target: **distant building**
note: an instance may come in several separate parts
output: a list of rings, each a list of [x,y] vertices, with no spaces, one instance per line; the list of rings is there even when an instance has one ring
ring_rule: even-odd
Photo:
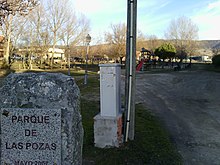
[[[54,51],[54,55],[53,52],[53,48],[49,48],[48,51],[47,55],[43,57],[46,59],[51,59],[53,55],[54,62],[57,63],[58,63],[66,59],[65,54],[65,49],[55,48]]]
[[[205,55],[207,56],[202,56],[202,62],[209,63],[213,62],[212,61],[212,56],[209,56]]]

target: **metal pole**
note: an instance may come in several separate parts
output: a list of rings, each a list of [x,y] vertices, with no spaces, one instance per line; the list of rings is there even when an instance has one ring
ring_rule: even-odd
[[[89,44],[91,41],[91,36],[88,34],[86,37],[87,48],[86,55],[86,66],[85,71],[84,84],[86,85],[87,84],[88,74],[88,58],[89,48]]]
[[[70,49],[68,44],[68,76],[70,76]]]
[[[86,66],[85,71],[84,84],[86,85],[87,84],[88,74],[88,57],[89,47],[89,43],[87,43],[87,47],[86,56]]]
[[[137,7],[137,0],[128,0],[127,19],[127,34],[126,53],[126,73],[125,92],[125,97],[126,95],[125,102],[126,120],[125,129],[126,127],[125,134],[125,140],[127,143],[128,139],[133,140],[134,140],[135,114],[135,77],[136,57],[136,37]]]

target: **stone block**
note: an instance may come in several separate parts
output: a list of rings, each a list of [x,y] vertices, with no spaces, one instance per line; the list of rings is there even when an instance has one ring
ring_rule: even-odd
[[[28,114],[27,110],[33,111],[36,115],[45,114],[54,114],[61,115],[61,119],[57,118],[51,119],[54,123],[55,134],[48,135],[48,138],[51,136],[51,142],[53,141],[52,137],[57,136],[56,144],[61,146],[61,165],[78,165],[82,163],[83,130],[82,125],[80,112],[80,91],[73,78],[70,77],[63,74],[55,73],[20,73],[18,74],[10,74],[5,80],[3,85],[0,89],[0,109],[4,112],[11,111],[9,110],[13,108],[12,113],[23,114]],[[2,130],[3,129],[10,129],[4,126],[1,126],[1,135],[0,137],[4,140],[7,140],[2,137],[2,133],[7,134],[6,130]],[[16,137],[10,137],[10,141],[16,141]],[[35,135],[38,131],[34,132],[26,132],[27,134],[31,133]],[[1,144],[0,156],[2,154],[2,150],[3,144]],[[54,162],[48,162],[48,165],[54,165]],[[50,142],[45,136],[45,142]],[[42,129],[44,128],[37,127],[36,130]],[[34,157],[35,153],[36,152],[31,151]],[[59,129],[59,122],[61,122],[61,126]],[[40,140],[43,140],[43,137],[39,137]],[[28,142],[33,143],[33,139]],[[24,154],[21,150],[20,155]],[[5,120],[0,123],[4,124]],[[30,127],[34,129],[34,128],[31,124]],[[59,152],[55,153],[60,157],[59,156]],[[26,164],[23,162],[19,164]],[[43,150],[42,153],[46,153]],[[22,146],[20,143],[20,147]]]
[[[10,108],[10,109],[3,108],[1,111],[1,147],[1,164],[22,164],[21,162],[37,162],[41,162],[47,163],[52,162],[55,164],[61,164],[61,109],[14,109]]]
[[[122,115],[120,114],[116,117],[112,117],[102,116],[99,114],[94,117],[94,142],[96,147],[101,148],[119,147],[123,140],[122,131]]]

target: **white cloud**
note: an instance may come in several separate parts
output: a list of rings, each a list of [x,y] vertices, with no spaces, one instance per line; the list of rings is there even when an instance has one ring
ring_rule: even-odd
[[[97,14],[105,14],[110,12],[114,13],[115,12],[120,12],[122,10],[126,9],[126,3],[125,1],[111,0],[110,1],[104,0],[75,0],[74,3],[75,9],[78,11],[83,13],[87,15],[92,14],[92,15]]]
[[[184,15],[191,18],[199,27],[199,39],[220,39],[220,25],[218,22],[220,19],[220,0],[208,0],[210,1],[202,0],[199,2],[186,2],[171,0],[137,0],[138,6],[138,20],[137,24],[138,28],[145,34],[156,34],[159,38],[163,37],[165,31],[171,20],[177,17]],[[115,24],[121,22],[126,22],[127,8],[127,0],[73,0],[75,10],[79,12],[84,14],[91,22],[91,28],[93,37],[99,35],[103,36],[104,32],[108,30],[111,23]],[[180,4],[183,6],[178,6]]]
[[[220,40],[220,25],[218,22],[220,19],[220,0],[213,2],[202,8],[192,17],[193,21],[198,25],[199,29],[199,38],[202,39],[207,39]]]
[[[138,12],[141,13],[149,14],[158,13],[159,10],[160,12],[160,9],[165,7],[171,3],[171,0],[156,0],[158,1],[152,0],[147,0],[149,1],[144,0],[140,0],[139,2],[138,0]]]
[[[220,14],[219,16],[215,16],[207,14],[208,15],[201,15],[194,18],[195,23],[198,25],[199,29],[199,38],[202,39],[213,39],[220,40],[220,23],[219,25],[218,20],[220,20]]]
[[[141,3],[138,3],[139,6],[138,11],[138,21],[137,26],[138,24],[138,29],[142,31],[144,33],[148,35],[155,35],[159,38],[163,38],[164,36],[164,32],[166,28],[167,24],[169,24],[171,16],[169,12],[161,12],[165,10],[171,2],[170,0],[160,0],[154,1],[156,0],[150,0],[146,2],[146,0],[142,0]]]
[[[208,7],[209,10],[212,10],[215,9],[213,10],[218,9],[219,11],[220,8],[220,0],[217,1],[209,4]]]

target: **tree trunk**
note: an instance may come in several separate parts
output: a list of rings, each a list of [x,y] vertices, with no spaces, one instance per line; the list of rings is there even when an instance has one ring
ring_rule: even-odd
[[[55,50],[56,42],[56,32],[54,32],[53,43],[53,48],[52,53],[51,62],[50,60],[51,69],[53,69],[54,59]]]
[[[9,17],[8,27],[7,36],[7,40],[6,47],[5,58],[4,56],[7,65],[11,64],[8,62],[10,62],[9,59],[10,49],[11,35],[11,29],[13,16],[11,14]]]

